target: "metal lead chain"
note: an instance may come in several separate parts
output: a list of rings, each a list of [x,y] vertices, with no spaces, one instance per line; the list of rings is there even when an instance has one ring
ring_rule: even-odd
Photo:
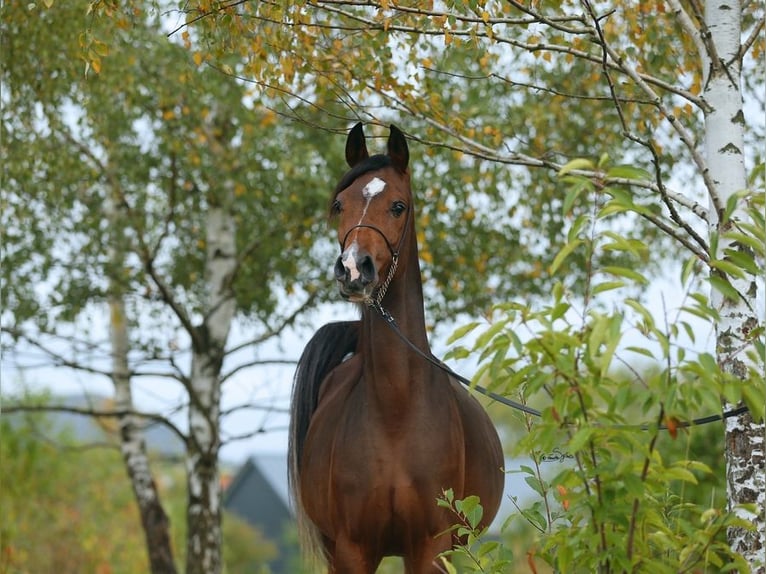
[[[396,272],[399,258],[398,253],[394,253],[392,257],[392,262],[387,276],[384,282],[380,286],[377,291],[374,299],[370,298],[367,301],[368,306],[375,307],[378,311],[383,312],[390,317],[390,314],[382,308],[382,301]]]

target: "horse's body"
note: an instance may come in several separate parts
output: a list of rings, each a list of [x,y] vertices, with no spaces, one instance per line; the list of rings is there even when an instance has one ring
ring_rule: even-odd
[[[337,216],[342,253],[334,268],[343,298],[362,304],[362,320],[323,326],[309,343],[299,363],[293,396],[290,444],[291,482],[297,509],[322,546],[331,573],[373,573],[384,555],[402,555],[408,574],[439,572],[437,555],[453,546],[453,536],[445,532],[457,519],[435,502],[445,489],[453,489],[456,499],[478,494],[484,509],[484,523],[489,523],[497,512],[503,487],[502,452],[495,428],[480,405],[454,379],[407,347],[369,302],[376,301],[393,316],[401,332],[426,355],[430,355],[424,318],[422,289],[408,170],[408,148],[403,134],[392,125],[387,155],[368,157],[361,124],[354,127],[347,141],[346,156],[351,169],[337,187],[332,209]]]

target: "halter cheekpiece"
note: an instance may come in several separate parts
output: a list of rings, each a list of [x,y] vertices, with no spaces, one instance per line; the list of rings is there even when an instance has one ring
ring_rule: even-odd
[[[386,236],[379,228],[373,225],[360,223],[350,228],[345,235],[341,244],[341,254],[345,251],[347,240],[352,231],[361,228],[368,228],[378,233],[384,240],[391,254],[392,259],[386,279],[378,285],[372,295],[367,297],[364,302],[369,307],[373,307],[379,310],[383,310],[381,304],[384,297],[396,272],[398,265],[401,248],[408,232],[410,222],[409,205],[405,214],[406,219],[404,227],[395,250]]]

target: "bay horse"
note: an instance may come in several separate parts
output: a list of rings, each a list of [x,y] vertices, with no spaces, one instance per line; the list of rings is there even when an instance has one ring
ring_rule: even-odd
[[[483,408],[455,379],[414,351],[390,328],[380,310],[390,313],[402,334],[425,355],[431,357],[426,330],[413,201],[410,185],[408,144],[402,131],[391,125],[386,154],[369,156],[361,122],[348,133],[345,155],[350,168],[337,185],[331,204],[331,214],[337,221],[340,252],[333,270],[342,298],[360,305],[361,320],[331,323],[320,328],[304,349],[296,371],[292,396],[289,448],[289,479],[299,524],[333,574],[373,574],[384,556],[402,556],[407,574],[443,573],[437,555],[452,548],[457,540],[448,530],[458,519],[447,509],[438,507],[437,498],[451,488],[456,499],[478,494],[484,510],[483,525],[489,524],[497,512],[504,484],[502,448],[495,428]]]

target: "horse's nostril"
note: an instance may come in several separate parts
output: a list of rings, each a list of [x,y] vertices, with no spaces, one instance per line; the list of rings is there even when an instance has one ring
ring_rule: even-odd
[[[341,257],[338,257],[334,266],[334,274],[336,279],[341,281],[347,278],[348,271],[343,264]]]
[[[359,264],[359,268],[361,277],[361,282],[366,285],[372,282],[375,278],[375,269],[374,264],[372,258],[368,255],[366,255]]]

